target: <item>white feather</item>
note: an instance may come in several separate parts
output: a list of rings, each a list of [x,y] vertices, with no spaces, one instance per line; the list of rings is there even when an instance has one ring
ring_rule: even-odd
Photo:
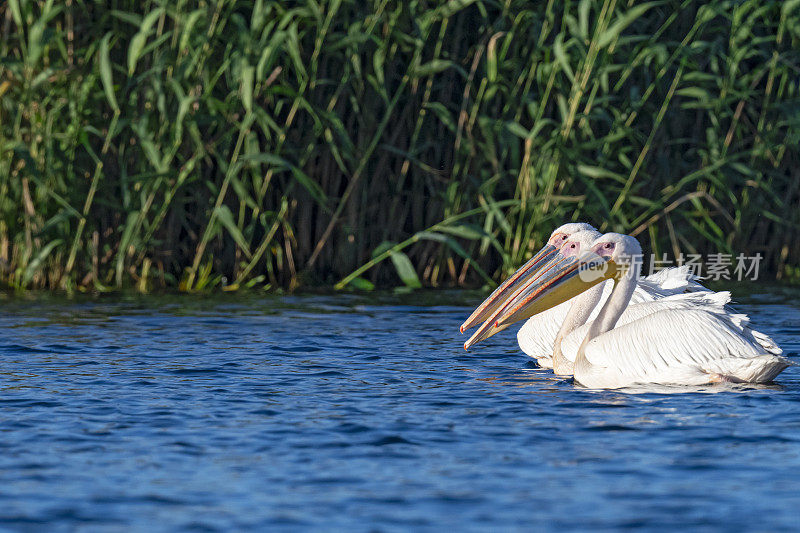
[[[752,330],[739,317],[711,308],[673,308],[660,310],[616,327],[586,343],[584,355],[589,365],[582,367],[580,361],[576,365],[576,378],[582,385],[592,388],[619,388],[639,383],[678,384],[698,385],[716,381],[753,382],[769,382],[792,362],[778,355],[781,350],[772,344],[773,351],[767,352],[759,337],[768,337]]]
[[[716,292],[706,291],[705,292],[687,293],[672,295],[654,301],[631,304],[627,306],[618,321],[616,327],[630,323],[657,312],[675,309],[706,309],[710,311],[723,312],[726,304],[731,300],[729,291]],[[562,352],[567,360],[574,363],[579,348],[594,320],[594,316],[590,321],[577,328],[564,338],[561,344]]]

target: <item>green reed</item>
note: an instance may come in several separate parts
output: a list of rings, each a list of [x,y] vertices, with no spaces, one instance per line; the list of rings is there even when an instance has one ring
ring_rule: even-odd
[[[652,253],[740,252],[765,256],[761,267],[774,276],[797,280],[800,269],[800,1],[734,2],[593,0],[534,2],[515,0],[390,1],[96,0],[9,0],[0,6],[0,283],[12,287],[94,290],[176,288],[187,291],[329,284],[341,287],[468,285],[496,280],[520,265],[557,225],[569,220],[590,220],[603,229],[635,233]]]

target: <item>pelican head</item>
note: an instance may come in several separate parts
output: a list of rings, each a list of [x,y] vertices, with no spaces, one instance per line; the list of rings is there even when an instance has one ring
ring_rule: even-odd
[[[578,257],[581,253],[586,251],[594,242],[603,235],[593,228],[589,230],[582,230],[574,234],[562,243],[559,250],[562,256],[566,258],[571,257]]]
[[[530,284],[515,300],[511,305],[506,306],[497,316],[493,328],[503,328],[560,304],[608,279],[619,280],[625,275],[638,273],[637,265],[640,265],[641,248],[636,238],[616,233],[607,233],[595,239],[589,244],[576,251],[568,245],[562,252],[562,259]]]
[[[563,241],[579,232],[586,231],[598,231],[593,226],[587,223],[567,223],[555,229],[552,233],[548,242],[556,245],[559,238]]]
[[[628,235],[616,233],[607,233],[597,238],[589,247],[589,251],[586,257],[589,258],[589,254],[593,254],[610,264],[618,271],[616,276],[610,277],[606,279],[620,279],[622,275],[629,273],[633,273],[636,266],[640,264],[642,256],[642,250],[640,244],[635,238]]]
[[[552,269],[558,267],[585,249],[601,234],[587,224],[568,224],[554,231],[547,246],[553,246],[555,251],[548,260],[541,263],[516,282],[512,288],[508,288],[495,295],[496,299],[493,312],[487,313],[488,317],[483,324],[464,344],[465,350],[477,343],[497,333],[510,325],[497,326],[496,322],[498,317],[504,314],[506,310],[528,295],[532,287],[536,286],[537,280]],[[567,225],[567,231],[573,231],[568,236],[564,229]],[[581,229],[587,227],[591,229]]]
[[[594,227],[586,223],[569,223],[556,228],[551,234],[546,244],[527,262],[493,291],[487,299],[482,302],[460,327],[461,333],[485,320],[502,306],[508,299],[524,282],[528,281],[544,270],[556,257],[560,246],[575,234],[586,231],[596,231]]]

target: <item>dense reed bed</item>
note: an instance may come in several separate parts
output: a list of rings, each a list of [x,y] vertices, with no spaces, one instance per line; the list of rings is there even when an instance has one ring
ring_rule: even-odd
[[[93,289],[178,287],[186,291],[206,288],[403,285],[474,285],[503,276],[522,263],[558,223],[571,220],[591,220],[606,230],[634,232],[653,253],[761,253],[768,277],[800,279],[800,1],[715,2],[594,0],[534,2],[511,0],[392,1],[152,0],[9,0],[0,6],[0,283],[17,288]]]

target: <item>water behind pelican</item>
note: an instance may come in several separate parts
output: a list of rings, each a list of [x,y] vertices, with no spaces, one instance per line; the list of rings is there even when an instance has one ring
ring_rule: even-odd
[[[147,297],[89,300],[6,299],[2,301],[0,355],[0,529],[57,531],[269,530],[492,530],[662,528],[794,531],[800,507],[800,372],[793,366],[772,385],[600,392],[586,391],[535,367],[519,350],[510,330],[465,353],[457,327],[483,295],[439,291],[410,296],[184,297]],[[757,327],[772,335],[793,358],[800,350],[799,291],[775,289],[747,297],[739,309],[751,314]]]

